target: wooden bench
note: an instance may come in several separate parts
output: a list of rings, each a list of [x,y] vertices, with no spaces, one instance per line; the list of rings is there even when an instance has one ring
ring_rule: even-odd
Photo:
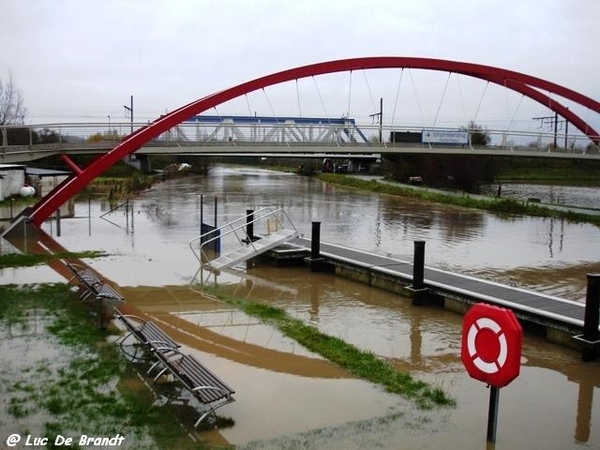
[[[161,353],[165,354],[180,347],[181,346],[154,323],[134,315],[124,315],[118,308],[114,308],[114,317],[118,319],[124,326],[127,331],[127,333],[117,341],[125,354],[132,358],[133,361],[146,359],[154,353]],[[146,353],[145,357],[140,357],[127,351],[125,343],[130,336],[134,337],[136,341]],[[155,367],[153,365],[149,372]]]
[[[212,414],[216,416],[215,410],[236,400],[232,396],[236,392],[199,362],[194,356],[177,351],[169,355],[157,355],[161,360],[164,367],[154,379],[155,383],[162,375],[170,374],[176,379],[180,381],[184,387],[199,401],[209,408],[204,411],[197,420],[194,425],[195,428],[205,419]]]

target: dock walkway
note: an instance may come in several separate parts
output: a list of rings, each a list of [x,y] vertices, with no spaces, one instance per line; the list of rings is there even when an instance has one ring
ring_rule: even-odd
[[[584,325],[585,304],[578,302],[560,298],[524,289],[433,268],[425,267],[424,276],[425,287],[432,293],[464,303],[485,302],[513,310],[519,318],[557,330],[561,330],[571,334],[580,333]],[[336,274],[341,266],[361,271],[371,277],[376,276],[396,279],[407,286],[412,283],[413,273],[413,263],[409,262],[329,243],[320,243],[320,255],[336,266]],[[311,243],[309,238],[300,237],[291,242],[297,245],[310,249]]]

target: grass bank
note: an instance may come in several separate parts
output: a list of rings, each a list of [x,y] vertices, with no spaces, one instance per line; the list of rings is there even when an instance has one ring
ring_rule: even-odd
[[[483,199],[471,197],[467,194],[463,195],[444,194],[438,191],[431,191],[423,189],[418,189],[385,183],[381,183],[375,180],[368,180],[355,177],[336,174],[324,173],[318,175],[319,179],[326,182],[369,191],[420,199],[425,201],[441,203],[484,210],[500,214],[507,214],[526,215],[540,217],[559,218],[578,223],[584,222],[600,226],[600,216],[558,210],[530,203],[526,203],[511,199]]]
[[[52,254],[28,254],[12,253],[0,255],[0,269],[12,267],[29,267],[45,263],[51,260],[67,258],[75,258],[79,259],[84,258],[93,258],[107,256],[107,253],[100,251],[85,251],[83,252],[60,252]]]
[[[384,387],[386,391],[404,396],[415,401],[420,408],[427,409],[437,406],[453,406],[456,402],[445,394],[442,389],[433,388],[423,381],[415,380],[410,374],[398,372],[392,365],[370,352],[364,351],[338,338],[322,333],[318,329],[290,316],[282,309],[271,306],[244,300],[233,296],[218,288],[212,288],[206,291],[249,315],[259,318],[264,322],[279,329],[285,335],[293,339],[313,352],[317,353],[356,376],[380,385]]]
[[[53,442],[57,435],[74,438],[72,448],[87,448],[76,444],[81,435],[105,437],[124,436],[125,441],[119,448],[151,449],[164,448],[200,449],[206,447],[190,439],[187,431],[167,406],[155,406],[154,400],[130,363],[120,355],[117,347],[107,342],[111,333],[91,325],[89,310],[76,300],[66,284],[24,286],[0,285],[0,350],[6,363],[0,367],[0,413],[4,435],[0,435],[2,442],[12,433],[49,438],[47,448],[54,448]]]

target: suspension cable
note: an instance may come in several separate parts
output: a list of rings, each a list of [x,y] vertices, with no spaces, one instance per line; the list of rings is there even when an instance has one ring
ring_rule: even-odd
[[[448,72],[448,76],[446,82],[436,113],[433,123],[432,128],[436,128],[435,127],[443,101],[449,83],[450,77],[452,74],[452,72]]]
[[[489,81],[487,81],[483,90],[482,95],[481,97],[474,116],[473,120],[474,124],[476,120],[486,92],[487,88],[489,84]]]
[[[261,89],[264,95],[268,105],[271,113],[277,124],[279,124],[279,120],[270,101],[268,96],[264,87]]]
[[[298,105],[299,117],[302,117],[302,113],[300,100],[300,96],[298,84],[298,79],[295,80],[296,87],[297,101]]]
[[[372,106],[372,110],[375,111],[377,110],[369,83],[366,75],[366,71],[363,69],[362,70],[363,74],[367,88],[371,102]],[[382,120],[382,118],[379,119]]]
[[[277,125],[279,126],[280,124],[279,118],[277,116],[271,103],[264,87],[261,89],[269,106],[270,111],[274,118]],[[290,146],[289,142],[286,142],[287,146]],[[285,129],[283,129],[283,133],[285,134]]]
[[[320,91],[314,75],[312,77],[321,105],[322,106],[325,113],[325,116],[328,122],[330,123],[331,121],[328,114],[327,110]]]
[[[349,87],[348,98],[347,117],[350,118],[351,116],[351,112],[350,114],[351,108],[352,86],[352,76],[353,72],[351,69],[349,72]]]
[[[252,116],[252,109],[249,100],[247,92],[246,94],[244,94],[245,99],[247,104],[249,115]]]
[[[508,125],[507,131],[511,129],[513,123],[517,113],[523,100],[525,96],[523,93],[512,116]]]
[[[465,124],[468,123],[467,114],[466,116],[466,111],[462,89],[460,82],[460,75],[459,77],[457,73],[457,78],[456,76],[458,88],[462,111],[463,116],[463,120]]]
[[[399,97],[400,90],[402,79],[404,68],[402,68],[401,71],[397,87],[395,99],[392,116],[391,123],[392,128],[394,124],[394,123],[397,106]]]
[[[226,127],[226,124],[224,124],[223,119],[223,117],[218,110],[216,105],[213,107],[216,113],[219,118],[221,124],[221,128],[222,126],[225,134]],[[235,139],[234,140],[232,135],[231,138],[230,136],[231,140],[233,146],[237,146]],[[233,127],[232,129],[232,134],[233,136]]]
[[[409,68],[409,74],[411,81],[413,89],[414,95],[415,93],[415,98],[417,102],[417,106],[420,114],[421,122],[424,126],[425,122],[422,109],[420,103],[414,80],[412,74],[412,72]]]

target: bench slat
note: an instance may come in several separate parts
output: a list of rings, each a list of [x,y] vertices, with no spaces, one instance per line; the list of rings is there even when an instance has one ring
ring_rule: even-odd
[[[228,398],[235,392],[200,363],[192,355],[184,355],[181,359],[176,362],[176,370],[180,378],[188,384],[188,388],[202,403],[209,404],[224,398]]]

